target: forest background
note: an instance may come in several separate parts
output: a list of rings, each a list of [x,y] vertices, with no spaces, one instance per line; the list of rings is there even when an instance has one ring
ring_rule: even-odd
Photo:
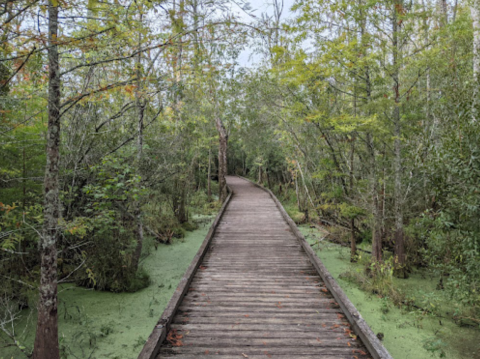
[[[0,325],[10,344],[29,354],[30,350],[17,341],[12,325],[23,307],[39,308],[34,357],[58,358],[57,317],[57,281],[108,291],[136,291],[148,285],[150,279],[141,266],[144,237],[150,237],[162,245],[193,228],[191,212],[208,212],[226,197],[225,173],[247,175],[275,190],[297,222],[328,227],[330,240],[350,246],[351,262],[367,257],[360,283],[370,283],[369,290],[392,299],[398,306],[410,303],[389,285],[391,277],[406,278],[417,269],[428,270],[438,281],[438,296],[457,302],[451,317],[461,325],[479,326],[480,228],[480,178],[479,127],[480,18],[479,1],[377,1],[297,0],[288,11],[280,0],[271,2],[269,11],[260,14],[247,3],[223,0],[130,1],[23,0],[1,2],[0,89],[0,274],[2,278]],[[246,66],[245,54],[253,54],[254,66]]]

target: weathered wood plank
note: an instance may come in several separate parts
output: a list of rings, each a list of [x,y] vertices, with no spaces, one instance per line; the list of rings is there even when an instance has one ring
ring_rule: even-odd
[[[270,358],[270,356],[287,355],[297,357],[297,355],[316,355],[316,358],[323,358],[327,355],[339,355],[348,356],[352,359],[355,355],[359,359],[370,358],[369,354],[359,348],[353,348],[346,346],[343,348],[334,347],[326,348],[317,348],[297,346],[293,346],[289,347],[285,346],[274,347],[270,346],[267,347],[263,345],[258,347],[246,346],[238,346],[220,347],[213,345],[207,345],[209,346],[187,347],[183,346],[177,347],[163,347],[160,352],[161,358],[163,358],[162,354],[192,354],[200,356],[207,355],[237,355],[237,358],[242,358],[242,353],[249,356],[257,355],[261,355],[265,358]]]

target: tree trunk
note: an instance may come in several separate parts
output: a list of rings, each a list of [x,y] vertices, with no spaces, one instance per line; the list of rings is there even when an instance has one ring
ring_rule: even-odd
[[[265,172],[265,173],[267,180],[268,188],[271,189],[272,189],[272,187],[269,173],[269,169],[268,166]]]
[[[351,145],[350,161],[349,186],[349,192],[353,199],[354,177],[354,165],[355,143],[355,138],[352,138]],[[350,262],[356,262],[357,260],[356,235],[355,237],[355,219],[351,217],[351,236],[350,240],[351,244],[351,249]],[[356,109],[356,104],[355,107]]]
[[[219,193],[219,200],[223,203],[226,199],[228,195],[226,180],[227,170],[227,161],[228,139],[228,135],[224,125],[221,119],[217,115],[216,120],[216,127],[219,134],[219,151],[218,155],[219,165],[218,171]]]
[[[302,210],[300,196],[298,182],[298,174],[296,174],[295,179],[295,186],[297,201],[297,207],[300,212],[302,212]]]
[[[212,165],[211,156],[211,148],[209,145],[209,149],[208,168],[208,174],[207,187],[207,191],[208,201],[211,202],[212,193],[211,190],[211,163]]]
[[[472,4],[470,8],[471,15],[473,27],[473,69],[474,87],[473,91],[472,112],[472,121],[476,123],[477,113],[478,100],[477,98],[479,93],[478,84],[478,79],[480,72],[480,0],[472,0]]]
[[[186,188],[185,183],[186,182],[182,181],[180,182],[182,186],[179,204],[178,210],[178,214],[177,218],[180,224],[181,223],[182,224],[188,222],[188,213],[186,203]]]
[[[380,209],[378,197],[378,180],[377,167],[375,155],[375,151],[373,138],[370,133],[367,133],[367,145],[369,149],[371,161],[372,168],[371,169],[371,187],[372,205],[373,215],[372,238],[372,257],[373,261],[378,262],[382,261],[382,237],[381,233],[382,213]]]
[[[141,52],[139,52],[136,58],[136,70],[137,84],[135,92],[135,105],[137,116],[137,129],[138,133],[137,138],[137,170],[139,175],[141,175],[141,167],[143,152],[143,133],[144,111],[144,105],[141,92],[142,83],[141,78],[142,78],[141,61]],[[134,204],[135,208],[136,226],[135,232],[137,244],[132,261],[132,268],[136,271],[138,268],[143,245],[143,240],[144,234],[142,221],[141,204],[137,199]],[[138,43],[138,47],[140,50],[142,41],[141,33],[139,33]],[[143,15],[140,13],[140,24],[142,21]],[[141,183],[140,182],[138,186],[139,191],[141,187]]]
[[[23,164],[23,177],[22,181],[23,189],[23,199],[22,203],[24,211],[26,210],[26,181],[27,177],[26,170],[26,151],[24,146],[23,148],[23,154],[22,158]]]
[[[440,15],[440,27],[443,27],[447,25],[448,23],[448,16],[447,1],[445,0],[440,0],[438,4]]]
[[[351,246],[350,262],[356,262],[357,260],[357,250],[356,246],[355,227],[355,220],[353,217],[351,220],[350,233],[351,231],[351,238],[350,240]]]
[[[48,51],[49,73],[48,104],[48,129],[46,153],[47,159],[44,184],[44,215],[43,232],[39,242],[41,261],[41,275],[40,280],[37,325],[33,355],[33,359],[59,359],[57,308],[57,243],[59,235],[58,223],[59,217],[59,176],[60,154],[60,82],[59,59],[57,43],[58,27],[58,18],[59,8],[50,1],[48,5],[49,43]]]
[[[400,277],[406,277],[405,265],[406,263],[404,239],[403,219],[402,178],[402,147],[401,138],[402,132],[401,127],[400,104],[400,82],[399,75],[402,58],[402,46],[399,38],[399,34],[401,27],[399,19],[399,15],[403,10],[403,5],[402,0],[396,0],[393,8],[392,25],[393,64],[393,75],[395,96],[395,100],[393,116],[395,141],[394,139],[394,210],[395,222],[394,249],[394,263],[396,275]]]

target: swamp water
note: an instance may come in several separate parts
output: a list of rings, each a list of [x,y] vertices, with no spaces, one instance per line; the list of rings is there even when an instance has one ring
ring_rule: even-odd
[[[394,359],[421,359],[436,358],[459,359],[480,359],[480,328],[460,327],[443,313],[438,316],[431,314],[424,314],[421,310],[401,309],[393,305],[389,300],[361,290],[358,285],[340,278],[341,274],[351,270],[359,272],[363,270],[362,264],[350,264],[350,249],[325,241],[318,242],[325,234],[317,229],[302,224],[300,230],[321,260],[372,329],[375,334],[384,333],[383,343]],[[441,294],[435,288],[438,280],[420,272],[412,273],[407,280],[394,278],[394,286],[405,293],[410,297],[414,297],[424,306],[428,301],[428,297],[434,295],[438,298]],[[443,298],[443,303],[435,303],[452,308],[452,303],[447,298]]]
[[[214,216],[197,230],[186,233],[185,238],[175,241],[170,245],[160,245],[155,249],[151,240],[145,240],[145,248],[150,254],[140,263],[150,276],[151,282],[150,286],[134,293],[115,293],[94,291],[68,284],[60,285],[59,290],[59,340],[63,358],[98,359],[102,358],[121,359],[135,359],[138,355],[185,272],[206,236]],[[16,326],[19,342],[29,347],[33,346],[36,318],[26,310]],[[0,348],[0,359],[27,358],[18,348]]]

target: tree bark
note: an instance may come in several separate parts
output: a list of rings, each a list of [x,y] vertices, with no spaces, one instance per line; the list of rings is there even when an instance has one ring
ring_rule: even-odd
[[[267,167],[265,171],[265,173],[267,180],[268,188],[272,190],[272,188],[269,172],[269,168]]]
[[[226,180],[227,170],[227,161],[228,139],[228,134],[222,121],[220,117],[216,116],[216,127],[219,134],[219,151],[218,155],[219,165],[218,171],[219,193],[219,200],[223,203],[226,199],[228,195]]]
[[[349,191],[351,196],[353,197],[354,179],[354,165],[355,143],[355,138],[352,138],[351,143],[350,161],[349,186]],[[355,237],[355,218],[351,218],[350,228],[351,236],[350,240],[351,244],[351,249],[350,262],[356,262],[357,260],[356,235]]]
[[[59,57],[57,44],[59,8],[51,0],[48,4],[48,29],[49,43],[48,52],[49,74],[48,101],[48,126],[46,156],[47,160],[44,183],[44,215],[43,232],[39,242],[41,261],[41,275],[40,279],[37,326],[33,355],[33,359],[59,359],[57,308],[57,243],[59,236],[58,222],[59,218],[59,176],[60,154],[60,84]]]
[[[209,149],[208,166],[208,172],[207,187],[207,191],[208,201],[211,202],[212,193],[211,188],[211,163],[212,165],[211,156],[211,148],[209,145]]]
[[[378,174],[374,138],[372,133],[367,132],[366,137],[367,146],[370,159],[371,175],[370,174],[373,221],[372,230],[372,259],[374,262],[378,262],[382,261],[382,237],[381,233],[382,213],[379,208],[378,193]],[[368,39],[366,32],[367,27],[366,16],[361,10],[360,17],[361,24],[360,28],[360,32],[363,56],[365,56],[369,46]],[[371,98],[372,90],[372,86],[370,78],[370,70],[368,64],[365,69],[365,90],[366,94],[365,105],[369,105]],[[364,5],[364,1],[360,0],[360,10]]]
[[[472,107],[472,121],[476,123],[477,113],[478,99],[477,99],[479,92],[478,79],[480,72],[480,0],[472,0],[472,4],[470,7],[473,29],[473,71],[474,85]]]
[[[141,175],[141,166],[143,154],[143,136],[144,114],[144,105],[141,92],[142,83],[141,76],[142,78],[141,61],[141,52],[139,52],[136,58],[136,74],[137,80],[135,94],[135,105],[137,117],[137,170],[139,175]],[[144,233],[142,221],[141,203],[137,199],[134,204],[135,208],[136,227],[135,232],[137,243],[132,261],[132,268],[136,271],[138,268],[143,245]],[[140,50],[142,41],[141,33],[139,33],[138,43],[138,47]],[[141,184],[139,181],[137,188],[139,191],[141,188]],[[140,13],[140,25],[142,22],[143,17]]]
[[[406,262],[404,238],[403,218],[402,179],[402,152],[401,134],[402,136],[400,109],[400,82],[399,75],[402,58],[402,46],[399,38],[399,34],[401,30],[401,23],[399,16],[403,10],[403,4],[402,0],[396,0],[394,4],[392,20],[392,34],[393,56],[393,74],[395,98],[394,109],[393,113],[394,131],[395,140],[394,141],[394,206],[395,225],[394,246],[394,263],[396,275],[400,277],[406,277],[405,266]]]
[[[382,237],[381,233],[382,213],[380,209],[378,197],[378,174],[375,155],[375,151],[373,137],[370,133],[367,133],[367,145],[369,149],[372,167],[371,172],[371,185],[372,205],[373,215],[372,238],[372,257],[373,261],[378,262],[382,261]]]

